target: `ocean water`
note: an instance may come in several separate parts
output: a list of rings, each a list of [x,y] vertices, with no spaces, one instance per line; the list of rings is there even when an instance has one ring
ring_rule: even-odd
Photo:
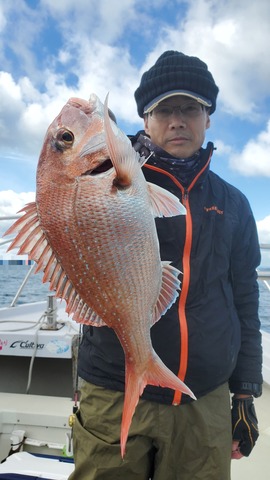
[[[10,305],[19,288],[31,266],[27,265],[0,265],[0,307]],[[45,284],[42,283],[42,274],[41,272],[37,274],[31,274],[19,298],[17,304],[46,300],[49,292],[49,287],[47,283]],[[259,281],[260,295],[260,302],[259,313],[262,329],[270,333],[270,292],[264,282]]]
[[[30,269],[32,265],[13,265],[8,264],[4,265],[0,265],[0,307],[10,305],[17,292]],[[16,305],[32,302],[46,300],[49,292],[49,283],[43,284],[42,279],[43,274],[42,272],[35,274],[31,274],[21,293]]]

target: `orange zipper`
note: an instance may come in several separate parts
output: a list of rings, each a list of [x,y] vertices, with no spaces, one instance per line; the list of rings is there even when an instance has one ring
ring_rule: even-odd
[[[146,164],[143,166],[163,174],[169,177],[181,191],[182,195],[182,202],[186,209],[186,235],[183,256],[183,280],[181,288],[181,294],[178,308],[178,312],[180,331],[180,347],[179,370],[177,375],[183,382],[185,379],[188,363],[188,328],[185,309],[186,309],[186,303],[190,281],[190,258],[192,242],[192,219],[189,201],[189,193],[198,179],[205,170],[210,162],[212,154],[211,151],[207,162],[201,171],[195,177],[187,189],[185,189],[175,177],[171,173],[152,165]],[[175,391],[172,405],[180,405],[182,397],[182,392]]]

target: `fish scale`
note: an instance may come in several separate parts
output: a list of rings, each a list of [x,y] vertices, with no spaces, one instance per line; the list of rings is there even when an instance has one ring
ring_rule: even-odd
[[[101,328],[105,326],[113,328],[123,348],[125,356],[125,392],[120,437],[121,455],[124,456],[131,422],[139,398],[147,384],[157,385],[181,391],[195,399],[190,389],[172,372],[165,366],[152,347],[150,329],[176,300],[180,286],[179,271],[167,262],[161,262],[154,217],[181,215],[186,213],[179,200],[166,190],[145,181],[141,168],[143,161],[133,149],[126,135],[109,119],[107,101],[104,107],[96,95],[92,94],[89,101],[71,98],[47,130],[37,169],[36,202],[25,206],[24,214],[6,233],[18,232],[9,249],[20,247],[20,252],[25,253],[37,263],[37,269],[44,272],[43,281],[47,281],[57,297],[64,298],[67,304],[66,311],[78,322]],[[99,173],[96,169],[110,158],[112,166],[109,170]]]

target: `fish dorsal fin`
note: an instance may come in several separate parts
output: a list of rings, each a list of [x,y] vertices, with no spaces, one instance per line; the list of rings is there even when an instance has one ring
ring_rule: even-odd
[[[184,215],[187,213],[185,208],[176,196],[171,193],[163,188],[157,185],[147,182],[148,190],[150,198],[153,215],[155,217],[170,217],[180,215]]]
[[[134,150],[130,141],[124,133],[109,117],[108,104],[108,94],[104,104],[104,123],[105,139],[110,158],[115,169],[116,173],[116,183],[125,187],[130,185],[135,174],[141,167],[140,157],[139,153]]]
[[[35,272],[44,271],[43,282],[50,282],[50,290],[55,291],[55,296],[65,300],[67,304],[66,311],[77,322],[100,327],[106,325],[102,319],[85,303],[75,289],[65,272],[60,262],[57,258],[48,241],[45,234],[40,225],[36,203],[33,202],[26,205],[21,211],[25,211],[25,214],[21,217],[6,231],[5,236],[18,231],[17,235],[10,245],[8,251],[18,247],[18,254],[27,254],[29,259],[35,261],[37,265]]]
[[[157,302],[155,306],[153,315],[152,320],[152,325],[158,321],[162,315],[164,315],[166,312],[176,300],[178,296],[178,290],[180,290],[180,286],[181,284],[178,276],[181,272],[170,264],[170,262],[162,261],[162,283],[161,288]]]

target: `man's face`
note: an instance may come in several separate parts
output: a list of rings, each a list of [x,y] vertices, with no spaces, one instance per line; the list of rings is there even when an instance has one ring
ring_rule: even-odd
[[[178,95],[162,101],[152,112],[144,116],[145,131],[150,137],[153,143],[154,143],[166,151],[171,155],[177,158],[187,158],[193,155],[203,144],[205,137],[205,130],[209,128],[210,124],[209,114],[205,108],[195,100],[193,100],[188,97]],[[172,111],[171,107],[180,107],[180,109],[176,109]]]

